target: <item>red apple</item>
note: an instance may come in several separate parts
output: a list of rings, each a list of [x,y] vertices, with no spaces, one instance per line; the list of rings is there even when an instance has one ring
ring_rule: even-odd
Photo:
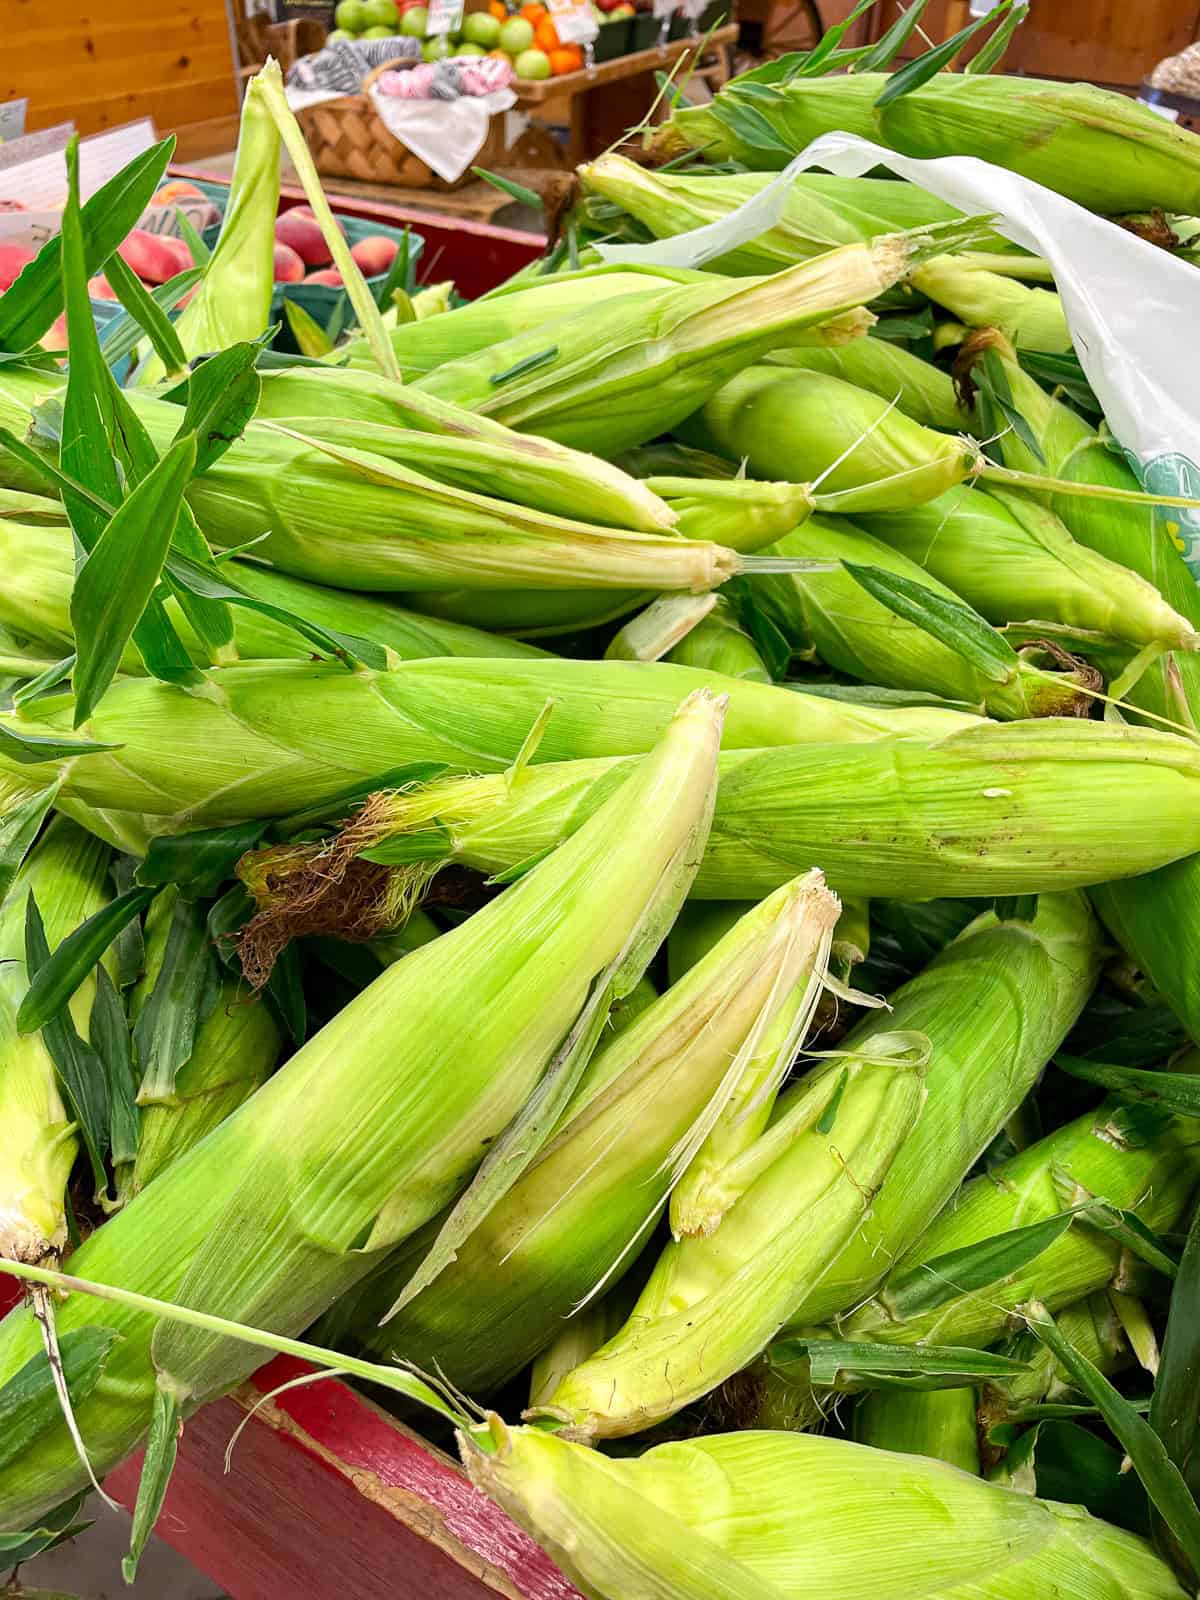
[[[365,276],[371,277],[386,274],[399,250],[397,242],[389,237],[380,235],[371,235],[363,238],[352,247],[351,255]]]
[[[0,292],[7,289],[29,263],[34,260],[34,252],[19,244],[0,244]]]
[[[307,284],[319,284],[336,287],[343,287],[343,279],[338,269],[330,267],[310,273],[304,280]]]
[[[274,247],[274,282],[279,283],[292,283],[301,281],[304,276],[304,263],[300,255],[288,245],[276,240]]]

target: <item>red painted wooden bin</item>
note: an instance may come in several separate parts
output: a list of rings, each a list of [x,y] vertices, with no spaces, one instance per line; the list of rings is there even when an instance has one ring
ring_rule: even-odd
[[[235,1600],[479,1600],[580,1600],[578,1593],[534,1542],[501,1511],[471,1487],[457,1464],[340,1380],[329,1379],[281,1394],[259,1407],[237,1441],[227,1472],[224,1459],[231,1435],[258,1398],[310,1369],[294,1358],[278,1357],[234,1395],[204,1409],[187,1422],[157,1533]],[[334,210],[399,226],[410,224],[427,238],[425,257],[469,299],[496,285],[540,254],[546,242],[537,236],[398,206],[375,204],[330,193]],[[135,1503],[140,1455],[110,1474],[106,1490],[131,1510]],[[0,1314],[13,1301],[14,1280],[0,1277]],[[172,175],[228,181],[198,168],[177,167]],[[284,186],[281,210],[304,201],[302,190]]]

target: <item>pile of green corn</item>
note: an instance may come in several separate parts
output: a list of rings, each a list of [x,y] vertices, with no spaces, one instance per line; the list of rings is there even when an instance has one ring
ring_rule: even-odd
[[[283,1347],[355,1375],[461,1451],[466,1471],[596,1600],[1179,1600],[1200,1577],[1200,596],[1166,509],[1142,493],[1089,388],[1047,263],[901,180],[803,175],[770,228],[697,270],[597,265],[593,241],[662,239],[729,216],[819,132],[845,127],[907,153],[990,159],[1115,219],[1200,212],[1200,140],[1101,90],[887,64],[836,46],[752,72],[659,130],[660,170],[609,154],[583,167],[562,245],[472,305],[426,300],[393,275],[377,306],[342,245],[271,67],[248,87],[232,195],[219,245],[153,300],[115,266],[124,333],[99,345],[86,293],[162,177],[169,140],[81,205],[74,146],[63,229],[0,301],[0,1304],[0,1546],[17,1565],[69,1532],[88,1488],[148,1440],[127,1576],[154,1522],[190,1416]],[[280,144],[297,164],[348,284],[358,324],[348,336],[305,327],[302,358],[266,348]]]

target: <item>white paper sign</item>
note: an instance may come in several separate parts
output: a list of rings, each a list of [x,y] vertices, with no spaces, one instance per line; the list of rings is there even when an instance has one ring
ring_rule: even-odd
[[[548,0],[548,9],[560,42],[565,45],[574,44],[584,45],[591,42],[598,36],[599,26],[589,0]]]
[[[442,36],[457,32],[461,26],[464,9],[464,0],[431,0],[428,8],[426,30],[427,36]]]
[[[7,141],[19,138],[24,134],[26,115],[28,103],[27,99],[17,99],[0,105],[0,140]]]

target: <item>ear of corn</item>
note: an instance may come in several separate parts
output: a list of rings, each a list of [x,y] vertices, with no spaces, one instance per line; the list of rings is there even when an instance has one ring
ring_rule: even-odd
[[[424,616],[453,622],[476,631],[487,631],[489,636],[519,639],[550,639],[594,628],[621,618],[655,599],[654,591],[581,590],[481,589],[470,588],[420,592],[402,597],[406,605]]]
[[[1052,290],[1026,285],[1011,277],[958,261],[952,256],[942,256],[923,264],[912,277],[913,287],[944,308],[969,327],[998,328],[1019,350],[1064,353],[1073,349],[1071,335],[1058,294]]]
[[[976,1402],[973,1388],[954,1388],[941,1390],[917,1391],[878,1389],[865,1394],[855,1406],[852,1421],[853,1437],[858,1443],[879,1449],[936,1459],[977,1477],[981,1470],[976,1428]]]
[[[336,1305],[317,1331],[320,1342],[364,1348],[384,1360],[401,1358],[426,1371],[435,1364],[463,1389],[491,1388],[513,1376],[597,1287],[614,1283],[632,1264],[659,1217],[679,1169],[723,1106],[744,1097],[746,1072],[773,1070],[777,1079],[803,1035],[819,994],[838,904],[814,872],[779,891],[743,916],[701,961],[594,1056],[552,1140],[459,1252],[453,1265],[381,1327],[411,1269],[413,1251],[403,1252]]]
[[[434,656],[531,657],[542,653],[534,647],[452,622],[430,619],[404,609],[385,598],[356,594],[297,579],[250,561],[234,561],[226,565],[225,574],[240,590],[320,626],[381,644],[404,660]],[[21,636],[65,653],[74,647],[69,611],[75,568],[69,527],[27,524],[0,518],[0,561],[11,577],[0,594],[0,622]],[[311,660],[312,644],[288,624],[239,606],[234,621],[234,644],[240,659]],[[208,660],[203,648],[172,596],[165,603],[167,612],[194,660],[203,665]],[[146,669],[138,652],[131,644],[121,659],[121,671],[141,676]]]
[[[267,1002],[226,977],[219,980],[211,1008],[198,1019],[190,1053],[177,1069],[169,1093],[141,1103],[136,1158],[125,1171],[118,1171],[118,1196],[126,1203],[242,1104],[270,1076],[279,1059],[283,1043],[280,1027]],[[131,996],[131,1017],[136,1023],[152,993],[163,964],[175,900],[174,890],[163,890],[147,913],[144,972]]]
[[[707,264],[712,271],[736,274],[769,273],[843,245],[865,241],[888,233],[953,221],[962,216],[954,208],[914,185],[900,180],[843,178],[823,173],[798,173],[787,190],[783,217],[755,238]],[[717,174],[649,170],[620,155],[608,153],[577,169],[587,218],[599,225],[631,217],[654,238],[670,237],[718,221],[760,193],[770,179],[753,172]]]
[[[378,1252],[403,1240],[449,1202],[537,1086],[580,1015],[597,978],[628,989],[653,951],[653,936],[685,884],[710,812],[722,704],[704,692],[687,700],[654,755],[566,847],[461,926],[387,969],[211,1135],[175,1162],[79,1250],[72,1259],[79,1276],[139,1290],[275,1331],[302,1330],[368,1270]],[[97,1323],[118,1330],[101,1382],[75,1412],[98,1472],[132,1449],[150,1421],[157,1382],[189,1410],[241,1380],[261,1358],[255,1349],[178,1324],[158,1328],[144,1312],[77,1294],[58,1307],[59,1333]],[[53,1422],[0,1471],[0,1526],[18,1529],[80,1487],[82,1472],[65,1427]],[[0,1382],[10,1377],[39,1349],[35,1320],[22,1310],[0,1324]]]
[[[26,959],[26,920],[29,897],[35,897],[50,950],[107,901],[108,848],[70,823],[57,818],[27,858],[0,904],[0,1130],[0,1256],[35,1263],[66,1245],[65,1190],[78,1147],[76,1125],[64,1102],[55,1066],[41,1034],[19,1034],[16,1013],[28,987]],[[89,977],[71,1002],[72,1021],[85,1039],[95,984]]]
[[[728,602],[719,599],[714,609],[671,650],[668,660],[697,669],[718,672],[725,676],[754,682],[771,683],[771,677],[751,637],[739,624]]]
[[[1000,488],[974,489],[962,485],[926,504],[900,511],[864,513],[857,518],[862,528],[921,566],[994,623],[1046,621],[1097,633],[1136,647],[1159,641],[1169,648],[1194,650],[1198,636],[1192,623],[1169,605],[1152,583],[1074,539],[1057,515],[1033,498]]]
[[[931,431],[878,395],[823,372],[763,365],[747,367],[714,393],[681,431],[688,441],[747,462],[755,476],[808,483],[828,500],[829,508],[849,514],[862,510],[893,510],[929,501],[964,480],[972,455],[963,442]]]
[[[1003,1386],[986,1386],[980,1400],[980,1422],[985,1428],[1003,1420],[1024,1407],[1063,1401],[1078,1393],[1052,1351],[1026,1330],[1011,1340],[1005,1352],[1026,1363],[1030,1371],[1007,1380]],[[1099,1290],[1055,1312],[1056,1323],[1073,1348],[1107,1377],[1131,1363],[1129,1344],[1107,1293]]]
[[[678,110],[656,137],[656,148],[665,156],[696,147],[714,162],[732,157],[754,168],[779,168],[821,134],[842,129],[914,157],[975,156],[1034,180],[1097,212],[1114,213],[1160,208],[1167,211],[1200,211],[1200,139],[1122,95],[1086,84],[1063,84],[1028,78],[939,72],[918,88],[878,109],[876,102],[890,80],[885,73],[866,73],[829,77],[796,76],[765,97],[735,79],[706,107]]]
[[[737,899],[768,893],[817,860],[838,894],[910,900],[952,896],[1027,894],[1074,888],[1151,871],[1167,858],[1179,860],[1200,848],[1196,798],[1200,761],[1192,744],[1175,736],[1102,723],[1043,719],[1029,724],[972,727],[931,744],[917,739],[852,746],[817,745],[723,753],[715,816],[693,893],[707,899]],[[388,861],[387,838],[398,838],[390,859],[429,876],[440,863],[455,862],[489,874],[511,871],[559,841],[599,803],[622,763],[581,761],[532,767],[514,789],[500,777],[435,779],[377,808],[372,859]],[[1157,820],[1153,831],[1143,825],[1148,808]]]
[[[892,996],[890,1010],[855,1027],[840,1048],[841,1056],[780,1097],[766,1133],[725,1172],[736,1194],[740,1167],[750,1179],[711,1237],[687,1239],[667,1246],[623,1331],[560,1384],[549,1409],[590,1433],[606,1436],[638,1431],[709,1390],[744,1366],[783,1322],[824,1320],[857,1304],[916,1241],[1029,1090],[1081,1010],[1098,973],[1097,931],[1081,896],[1042,896],[1034,923],[999,923],[991,912],[978,919],[915,979]],[[822,1237],[822,1223],[852,1173],[860,1204],[835,1244]],[[927,1071],[903,1070],[898,1054],[922,1037],[933,1047]],[[814,1090],[823,1080],[843,1086],[831,1117]],[[923,1081],[924,1091],[908,1105],[888,1101]],[[885,1160],[872,1166],[871,1144],[891,1139]],[[841,1174],[828,1191],[830,1169]]]
[[[968,428],[973,422],[972,412],[963,405],[950,376],[896,343],[880,337],[866,337],[835,346],[810,346],[795,348],[772,355],[769,364],[815,371],[871,392],[892,403],[909,418],[926,427],[955,432]]]
[[[1002,682],[914,623],[899,616],[862,587],[843,564],[879,568],[920,584],[954,602],[959,596],[907,556],[843,519],[817,516],[772,547],[775,554],[801,556],[830,564],[831,569],[764,575],[756,585],[756,595],[786,638],[801,650],[810,645],[829,666],[862,681],[902,688],[917,688],[977,707],[998,718],[1087,714],[1093,702],[1081,692],[1085,686],[1099,687],[1095,675],[1070,667],[1049,672],[1029,650],[1018,654],[1007,681]]]
[[[937,708],[887,711],[858,707],[664,663],[546,660],[413,660],[388,671],[348,672],[338,665],[262,662],[216,670],[206,675],[206,692],[191,694],[147,678],[116,681],[78,734],[114,749],[37,766],[39,778],[61,770],[64,795],[96,807],[176,817],[180,823],[217,824],[288,813],[410,762],[444,762],[458,770],[503,769],[514,760],[549,700],[555,703],[537,753],[539,761],[645,751],[666,728],[681,697],[707,684],[731,697],[725,740],[733,749],[786,740],[910,736],[971,725],[973,719]],[[38,702],[38,719],[0,714],[0,726],[30,735],[70,733],[70,698]],[[0,769],[28,782],[32,769],[0,754]]]
[[[533,1534],[584,1593],[606,1600],[795,1600],[818,1593],[853,1600],[1009,1600],[1057,1595],[1063,1600],[1183,1600],[1184,1592],[1149,1544],[1074,1507],[1011,1493],[940,1462],[813,1435],[744,1431],[661,1444],[635,1459],[614,1459],[538,1429],[506,1429],[494,1419],[491,1439],[459,1439],[471,1480]]]
[[[475,357],[445,365],[418,381],[418,388],[531,432],[611,456],[672,429],[743,367],[801,336],[808,327],[868,302],[905,276],[932,247],[927,235],[892,234],[865,244],[851,244],[761,280],[691,284],[667,292],[645,307],[620,301],[578,312],[551,330],[537,330],[503,342]],[[794,473],[762,474],[787,480]]]
[[[636,297],[647,298],[700,275],[668,269],[602,267],[550,275],[488,295],[436,317],[402,324],[390,331],[391,343],[404,378],[411,380],[449,362],[467,357],[526,331],[544,329],[581,308],[619,298]],[[366,338],[358,335],[339,348],[338,359],[345,358],[351,368],[371,371],[378,370]]]
[[[732,1193],[745,1186],[713,1235],[687,1238],[666,1246],[624,1327],[588,1360],[562,1379],[545,1411],[591,1437],[617,1437],[644,1430],[704,1395],[746,1364],[764,1347],[797,1301],[812,1293],[851,1244],[918,1116],[924,1097],[921,1066],[898,1053],[869,1053],[832,1060],[779,1098],[768,1132],[723,1173]],[[836,1149],[818,1129],[836,1101]],[[760,1149],[768,1140],[776,1160],[759,1160]]]

